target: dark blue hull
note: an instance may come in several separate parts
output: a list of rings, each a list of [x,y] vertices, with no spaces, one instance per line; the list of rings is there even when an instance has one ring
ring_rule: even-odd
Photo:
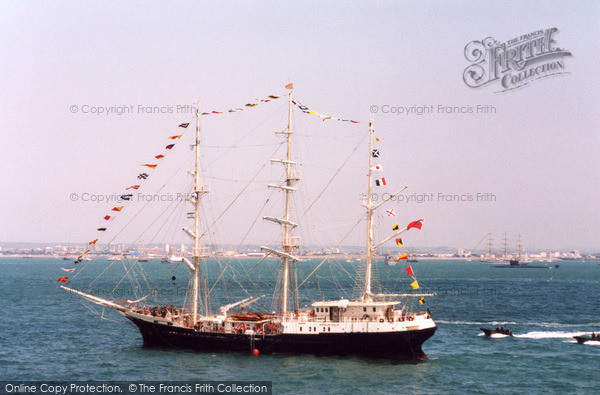
[[[423,360],[428,358],[422,350],[423,343],[433,335],[437,328],[399,332],[371,333],[345,333],[341,334],[325,333],[307,335],[299,334],[277,334],[253,335],[211,332],[201,332],[185,328],[156,324],[134,318],[128,317],[138,326],[143,338],[144,346],[151,347],[185,348],[206,352],[236,352],[251,353],[255,348],[261,353],[281,353],[327,355],[358,355],[391,357],[401,359],[410,359]]]

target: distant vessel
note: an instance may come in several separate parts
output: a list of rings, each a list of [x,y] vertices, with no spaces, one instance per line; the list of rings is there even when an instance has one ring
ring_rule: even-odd
[[[527,258],[523,259],[521,253],[523,250],[521,239],[521,235],[519,235],[519,242],[517,254],[509,260],[509,265],[494,265],[494,267],[503,268],[527,268],[544,269],[548,269],[551,267],[544,265],[529,265],[533,261]],[[558,268],[558,265],[555,267]]]
[[[488,233],[488,252],[486,255],[482,255],[480,259],[481,263],[497,263],[502,262],[502,260],[497,258],[493,252],[493,244],[492,233]],[[482,241],[480,239],[480,241],[478,244]]]
[[[493,267],[500,268],[524,268],[543,269],[549,269],[550,267],[551,266],[541,265],[531,265],[527,262],[522,263],[517,260],[511,260],[507,266],[507,264],[503,264],[493,265]]]
[[[384,257],[384,262],[385,260],[386,265],[390,266],[394,266],[398,263],[395,259],[393,255],[392,255],[389,250]]]
[[[184,257],[171,255],[172,256],[167,256],[162,258],[161,261],[163,263],[172,263],[183,262],[183,258]]]

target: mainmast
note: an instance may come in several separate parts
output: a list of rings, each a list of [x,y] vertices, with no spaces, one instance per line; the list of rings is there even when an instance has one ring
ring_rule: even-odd
[[[374,121],[372,116],[369,126],[369,140],[368,163],[368,179],[367,200],[365,205],[367,220],[366,260],[365,281],[365,291],[363,297],[363,301],[370,301],[372,292],[371,291],[372,266],[373,240],[372,219],[375,208],[372,203],[372,178],[373,156],[373,145],[374,125]]]
[[[194,186],[194,193],[191,200],[194,205],[194,233],[189,235],[194,238],[193,262],[190,268],[193,273],[191,303],[191,308],[193,316],[193,323],[197,323],[198,313],[199,287],[200,277],[200,261],[205,257],[201,255],[200,248],[200,200],[202,195],[209,192],[201,182],[200,149],[200,110],[198,106],[196,114],[196,128],[195,151],[195,164],[194,175],[195,179]]]
[[[292,193],[298,190],[292,185],[299,180],[299,176],[294,172],[293,167],[296,163],[292,159],[292,102],[292,90],[289,94],[288,113],[288,125],[286,131],[277,131],[276,133],[286,135],[287,150],[285,159],[271,159],[271,162],[284,164],[285,168],[285,172],[286,176],[284,185],[273,184],[269,184],[268,187],[281,189],[285,194],[285,213],[284,218],[279,218],[267,216],[262,217],[266,220],[280,224],[284,227],[284,233],[282,243],[282,251],[275,250],[263,246],[261,249],[282,259],[283,263],[282,286],[282,295],[280,303],[280,311],[283,316],[287,315],[290,283],[290,265],[299,259],[293,255],[294,250],[298,247],[298,241],[291,233],[292,229],[297,226],[297,223],[291,221],[291,217]]]

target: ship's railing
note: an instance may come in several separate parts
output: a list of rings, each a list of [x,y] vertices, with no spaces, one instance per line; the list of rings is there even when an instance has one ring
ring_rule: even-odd
[[[308,323],[326,323],[339,322],[343,323],[370,322],[395,322],[414,321],[417,317],[422,316],[429,318],[429,312],[406,312],[402,313],[397,311],[389,317],[381,315],[375,315],[377,316],[370,315],[351,317],[340,317],[340,319],[336,321],[329,320],[329,317],[313,317],[309,315],[300,315],[297,320],[299,324]]]

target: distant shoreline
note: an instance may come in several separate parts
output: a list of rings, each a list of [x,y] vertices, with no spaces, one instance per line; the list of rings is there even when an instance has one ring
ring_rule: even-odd
[[[360,260],[364,259],[364,255],[358,254],[336,254],[328,257],[324,255],[301,255],[300,259],[312,259],[316,260],[321,259],[344,260]],[[458,257],[436,256],[416,256],[410,259],[416,259],[419,261],[468,261],[480,262],[480,257]],[[0,254],[0,258],[40,259],[41,258],[64,260],[65,256],[32,255],[24,254]],[[583,257],[578,259],[543,258],[539,259],[532,259],[532,262],[544,262],[549,263],[553,262],[584,261],[599,261],[600,257]],[[253,259],[260,259],[265,258],[262,256],[236,256],[235,258],[240,260]],[[226,255],[215,255],[211,258],[223,258],[227,259],[233,257]],[[114,255],[103,254],[96,257],[106,259]],[[149,260],[160,260],[164,257],[158,256],[153,257],[148,257]],[[385,259],[385,255],[378,255],[373,258],[379,260]],[[125,259],[132,259],[137,257],[126,256]],[[73,256],[66,260],[74,260],[77,258]],[[499,261],[496,263],[509,262],[507,261]]]

